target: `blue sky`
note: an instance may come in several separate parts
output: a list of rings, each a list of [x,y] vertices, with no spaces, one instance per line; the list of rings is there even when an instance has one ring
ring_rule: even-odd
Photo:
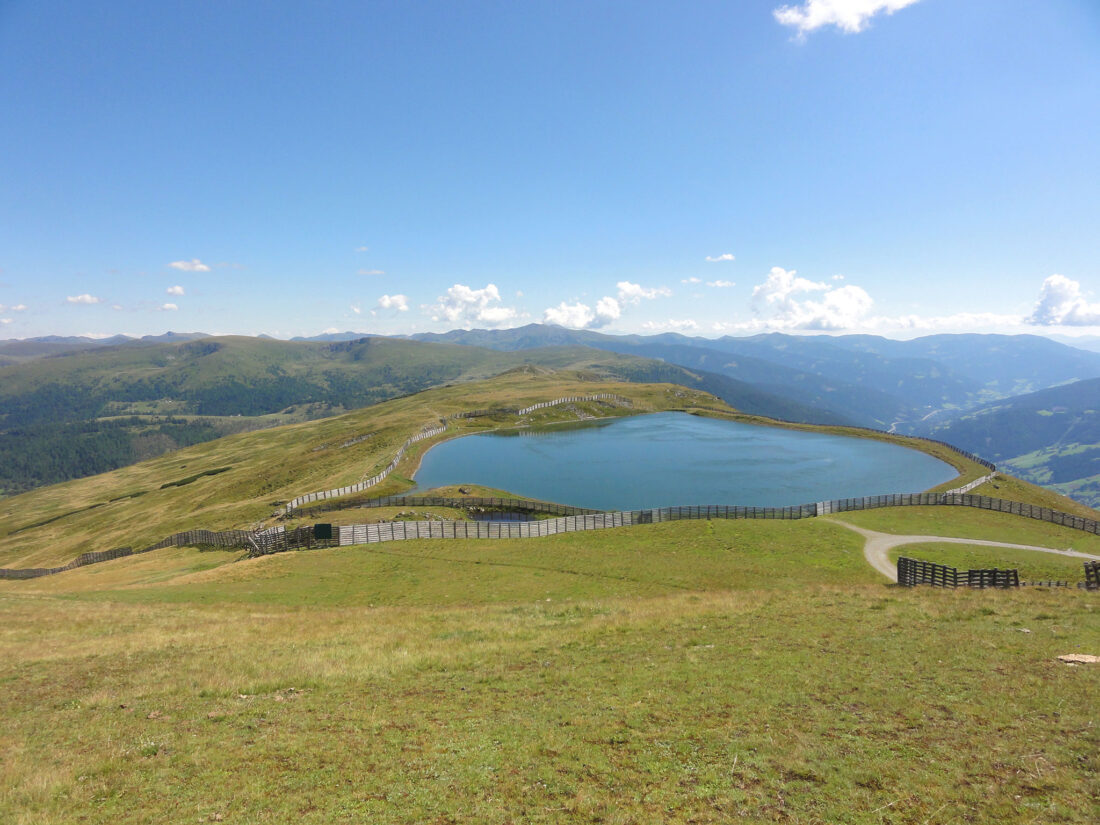
[[[343,330],[387,334],[548,321],[615,332],[677,331],[710,336],[768,331],[869,332],[896,337],[957,330],[1100,335],[1100,4],[1092,0],[728,0],[724,2],[156,2],[86,3],[0,0],[0,337],[190,331],[288,336]]]

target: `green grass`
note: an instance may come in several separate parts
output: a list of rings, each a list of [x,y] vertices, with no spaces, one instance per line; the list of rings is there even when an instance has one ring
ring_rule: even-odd
[[[0,598],[3,685],[1,819],[16,823],[193,821],[418,823],[423,822],[835,822],[868,823],[1096,821],[1100,743],[1093,716],[1098,693],[1096,670],[1057,663],[1057,654],[1100,650],[1095,596],[1074,592],[964,593],[858,584],[809,586],[523,601],[459,607],[309,607],[222,601],[218,586],[209,588],[215,604],[101,601],[8,595]],[[319,562],[321,552],[296,557]]]
[[[1093,823],[1100,811],[1100,667],[1062,665],[1060,653],[1100,653],[1100,601],[1083,590],[951,591],[890,586],[863,560],[861,537],[833,522],[839,519],[885,532],[946,535],[1075,548],[1100,555],[1100,537],[1004,514],[961,508],[886,508],[799,521],[686,521],[521,540],[392,542],[240,560],[242,553],[168,548],[29,581],[0,581],[0,822],[27,825],[169,822],[326,823],[845,823]],[[0,559],[60,558],[194,526],[234,526],[268,516],[276,500],[354,480],[432,417],[468,407],[467,388],[446,388],[335,419],[230,438],[110,474],[5,500]],[[515,374],[481,385],[481,404],[603,391],[602,385],[558,376]],[[704,401],[678,387],[608,385],[648,411]],[[1013,551],[916,545],[903,550],[954,558],[1015,560]],[[407,490],[422,443],[379,492]],[[162,491],[158,485],[210,467],[234,469]],[[344,450],[314,450],[369,431],[378,435]]]
[[[1100,512],[1085,504],[1069,498],[1055,490],[1042,487],[1011,475],[998,474],[994,479],[979,486],[971,494],[1016,501],[1021,501],[1080,516],[1096,521],[1100,521]]]
[[[875,531],[904,535],[928,535],[983,539],[1018,544],[1028,544],[1059,549],[1071,549],[1100,556],[1100,536],[1032,519],[973,508],[931,506],[927,507],[899,507],[844,513],[825,518],[840,520]]]
[[[863,561],[860,537],[837,526],[806,521],[709,521],[670,523],[623,529],[563,534],[535,540],[430,540],[394,542],[277,555],[220,567],[213,572],[152,587],[109,588],[106,577],[93,599],[138,602],[230,602],[291,606],[439,606],[657,595],[708,589],[784,589],[813,584],[873,583],[878,575]],[[124,577],[128,559],[104,563],[101,567],[115,565]],[[57,584],[43,581],[40,587],[52,590]]]

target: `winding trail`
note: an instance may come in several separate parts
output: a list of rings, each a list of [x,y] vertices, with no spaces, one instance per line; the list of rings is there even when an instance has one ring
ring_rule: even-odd
[[[870,565],[893,581],[897,581],[896,565],[889,559],[889,551],[898,546],[919,543],[948,543],[1030,550],[1050,553],[1087,560],[1100,560],[1100,556],[1093,555],[1069,549],[1058,549],[1033,545],[1017,544],[978,539],[922,535],[900,535],[877,532],[836,519],[830,521],[860,534],[865,537],[864,556]]]

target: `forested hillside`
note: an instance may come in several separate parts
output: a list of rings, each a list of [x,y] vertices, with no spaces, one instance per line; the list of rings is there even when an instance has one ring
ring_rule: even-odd
[[[1093,507],[1100,505],[1100,379],[1091,379],[1003,400],[929,428],[929,434],[978,453],[1003,466],[1009,471],[1030,481],[1047,486]]]

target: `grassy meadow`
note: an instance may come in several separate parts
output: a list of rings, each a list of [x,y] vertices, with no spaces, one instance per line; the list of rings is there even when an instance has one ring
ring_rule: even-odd
[[[318,550],[247,559],[243,553],[172,547],[28,581],[0,581],[0,822],[18,824],[171,822],[308,823],[725,823],[1092,823],[1100,816],[1100,666],[1063,665],[1058,654],[1100,652],[1100,604],[1095,593],[1040,588],[1009,592],[910,590],[891,585],[864,561],[861,537],[837,521],[885,532],[982,538],[1100,553],[1100,537],[1005,514],[961,508],[888,508],[800,521],[685,521],[518,540],[420,540]],[[226,438],[96,477],[0,501],[0,565],[62,563],[85,549],[147,544],[181,529],[245,527],[269,520],[278,501],[372,476],[408,436],[453,411],[607,391],[632,397],[633,408],[584,405],[539,411],[528,423],[669,409],[721,414],[713,397],[677,386],[604,384],[578,375],[521,369],[476,386],[446,387],[329,419]],[[1020,566],[1024,578],[1080,578],[1053,555],[931,543],[903,548],[911,555],[961,566]],[[406,507],[325,513],[302,522],[467,516],[459,509]],[[417,445],[377,493],[401,492],[430,440]],[[458,423],[456,433],[516,423],[504,416]]]
[[[234,554],[173,549],[0,588],[3,775],[0,785],[0,820],[16,823],[194,821],[253,822],[897,822],[1092,822],[1100,808],[1100,736],[1094,720],[1100,670],[1060,664],[1059,653],[1100,651],[1100,623],[1095,595],[1076,591],[950,592],[889,586],[863,561],[858,535],[825,521],[697,521],[511,541],[420,541],[295,553],[233,563]]]

